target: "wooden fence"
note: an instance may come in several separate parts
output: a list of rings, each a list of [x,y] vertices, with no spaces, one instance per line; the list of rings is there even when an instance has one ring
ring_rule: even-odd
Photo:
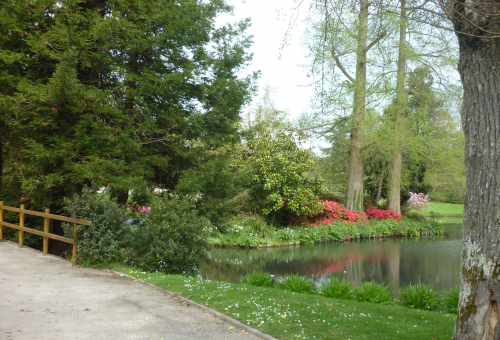
[[[3,201],[0,201],[0,240],[3,240],[3,227],[5,226],[19,230],[19,248],[23,248],[24,232],[35,234],[43,237],[43,255],[48,255],[48,244],[49,238],[72,244],[73,244],[72,263],[74,265],[76,264],[77,246],[76,247],[77,233],[77,225],[82,225],[91,226],[93,222],[79,219],[75,219],[57,215],[51,214],[49,209],[45,209],[44,213],[24,209],[24,205],[21,205],[20,208],[16,208],[3,205]],[[50,220],[58,220],[66,222],[73,223],[74,235],[73,239],[53,234],[49,232]],[[44,218],[44,231],[35,230],[24,226],[25,214],[42,217]],[[19,225],[8,223],[3,220],[3,212],[4,210],[16,212],[20,214],[19,221]]]

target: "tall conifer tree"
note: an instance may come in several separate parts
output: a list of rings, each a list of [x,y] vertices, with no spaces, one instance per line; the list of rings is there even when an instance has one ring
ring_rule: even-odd
[[[252,58],[246,51],[252,42],[243,33],[249,23],[245,22],[216,29],[214,22],[216,15],[232,10],[223,0],[203,1],[140,0],[132,1],[117,0],[59,1],[46,0],[11,4],[0,3],[0,64],[0,75],[10,86],[0,88],[0,108],[3,120],[5,155],[4,188],[6,192],[39,205],[51,204],[89,184],[109,186],[124,204],[131,188],[143,186],[151,179],[173,189],[181,169],[191,166],[193,150],[213,147],[236,136],[235,123],[239,118],[240,109],[249,99],[253,76],[242,78],[236,75]]]

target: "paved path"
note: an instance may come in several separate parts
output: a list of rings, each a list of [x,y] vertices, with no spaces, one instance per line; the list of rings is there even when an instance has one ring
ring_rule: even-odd
[[[86,268],[72,267],[70,262],[50,255],[45,257],[38,251],[28,248],[19,249],[14,242],[0,242],[0,340],[59,340],[86,339],[99,340],[154,339],[197,339],[210,340],[241,339],[252,340],[270,337],[249,328],[250,334],[242,333],[243,325],[227,317],[218,317],[217,313],[194,304],[181,304],[166,292],[125,276],[116,273]]]

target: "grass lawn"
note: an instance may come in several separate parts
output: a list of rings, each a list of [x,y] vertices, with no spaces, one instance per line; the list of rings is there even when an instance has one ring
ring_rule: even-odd
[[[463,222],[463,218],[455,218],[451,217],[453,218],[439,218],[438,220],[444,224],[462,224]]]
[[[319,294],[304,294],[294,293],[274,288],[264,288],[241,284],[236,284],[175,275],[145,273],[118,265],[114,270],[137,277],[169,291],[207,306],[274,337],[281,339],[391,339],[450,339],[457,315],[430,311],[413,310],[396,305],[384,305],[323,297]]]
[[[455,204],[436,202],[430,201],[428,207],[417,212],[423,215],[427,215],[431,212],[437,213],[439,215],[456,215],[463,214],[464,206],[463,204]]]

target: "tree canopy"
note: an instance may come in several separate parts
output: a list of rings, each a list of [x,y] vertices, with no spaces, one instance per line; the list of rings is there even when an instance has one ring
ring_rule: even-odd
[[[64,196],[80,190],[85,185],[109,186],[123,203],[130,189],[152,183],[173,189],[181,171],[190,167],[198,153],[237,139],[237,124],[242,106],[250,100],[255,74],[243,77],[237,75],[252,59],[247,52],[252,40],[245,33],[249,20],[217,28],[214,21],[217,15],[232,10],[223,0],[205,1],[180,0],[134,1],[123,0],[55,1],[48,0],[32,2],[0,2],[0,122],[2,149],[3,195],[42,205],[52,204]]]

